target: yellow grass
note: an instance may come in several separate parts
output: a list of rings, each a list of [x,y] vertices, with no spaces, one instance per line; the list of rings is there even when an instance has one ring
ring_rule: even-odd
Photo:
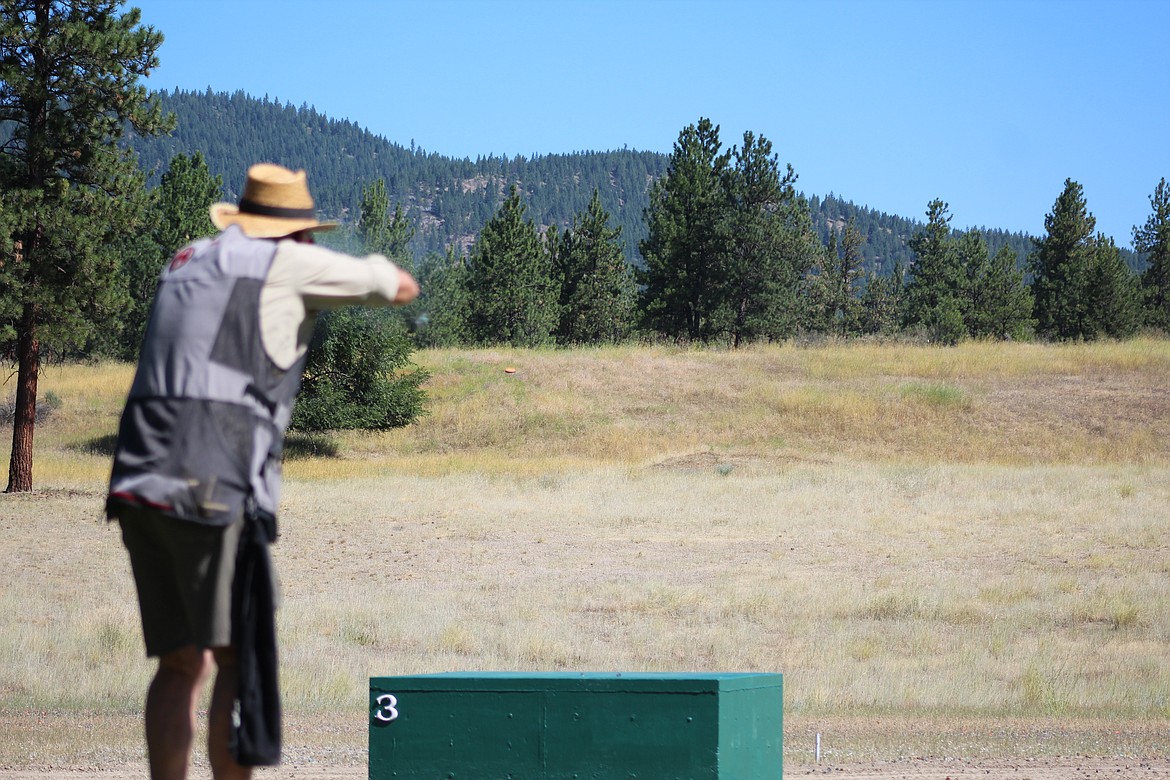
[[[891,758],[924,751],[963,756],[1074,752],[1149,755],[1170,726],[1170,399],[1170,342],[1064,346],[969,344],[952,350],[874,344],[755,348],[738,353],[629,347],[570,351],[433,351],[417,356],[433,373],[430,417],[402,432],[331,436],[336,457],[295,454],[289,461],[277,558],[285,595],[280,621],[286,706],[307,732],[291,739],[312,754],[362,755],[367,676],[468,669],[781,671],[786,675],[786,732],[793,745],[813,731],[829,730],[839,756]],[[45,752],[79,766],[112,749],[132,758],[141,749],[124,719],[137,719],[151,666],[141,658],[132,586],[117,531],[100,519],[109,443],[131,372],[124,366],[51,367],[41,384],[63,404],[38,430],[37,494],[0,497],[0,566],[12,575],[0,591],[0,718],[25,724],[22,739],[0,739],[0,766],[43,764]],[[87,721],[109,738],[67,749],[20,715],[33,711]],[[1026,745],[1003,734],[1066,734]]]
[[[908,346],[848,345],[819,348],[763,347],[736,352],[627,347],[570,351],[439,351],[422,354],[420,361],[434,372],[432,415],[407,429],[383,434],[340,435],[341,459],[291,463],[289,473],[322,478],[375,475],[386,468],[424,475],[460,473],[470,469],[494,473],[574,470],[600,462],[630,465],[703,449],[764,460],[793,455],[926,462],[999,463],[1009,465],[1164,461],[1170,451],[1170,404],[1161,389],[1170,377],[1170,349],[1165,341],[1141,340],[1126,343],[1058,346],[969,343],[952,350]]]

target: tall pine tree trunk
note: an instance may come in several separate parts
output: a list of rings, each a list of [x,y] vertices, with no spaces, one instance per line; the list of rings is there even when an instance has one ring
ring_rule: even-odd
[[[17,348],[18,372],[9,478],[6,493],[27,492],[32,491],[32,462],[36,409],[37,384],[39,375],[40,347],[37,332],[37,306],[26,303],[21,319]]]
[[[24,304],[17,335],[17,356],[18,368],[8,486],[5,493],[32,492],[32,465],[36,412],[37,385],[39,376],[40,348],[37,326],[40,312],[37,303]],[[44,148],[47,132],[49,104],[43,97],[39,96],[28,105],[29,127],[29,141],[27,179],[36,190],[43,190],[49,167]],[[50,0],[36,0],[34,7],[36,26],[36,45],[32,47],[33,72],[38,84],[47,84],[50,80],[50,60],[45,53],[51,7]],[[40,260],[39,250],[42,245],[43,227],[37,218],[35,228],[19,240],[21,259],[34,267]],[[33,287],[37,286],[34,273]]]
[[[18,382],[7,493],[32,490],[33,439],[42,334],[49,348],[51,337],[79,338],[97,312],[120,296],[107,294],[113,277],[97,256],[97,247],[107,232],[133,228],[142,204],[136,191],[143,180],[132,159],[120,152],[119,140],[131,127],[145,137],[170,130],[174,123],[157,110],[158,102],[137,81],[159,65],[156,53],[163,40],[160,32],[141,24],[137,11],[122,13],[121,3],[86,0],[3,0],[5,82],[0,93],[0,114],[5,121],[4,165],[0,166],[0,191],[26,193],[5,203],[5,235],[24,256],[12,259],[17,286],[1,291],[7,305],[20,313],[16,336]],[[73,221],[55,217],[74,203],[84,206]],[[42,321],[62,328],[49,328],[38,330]]]

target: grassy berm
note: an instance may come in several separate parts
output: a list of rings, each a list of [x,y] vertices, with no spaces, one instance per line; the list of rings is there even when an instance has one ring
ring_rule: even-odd
[[[763,671],[785,674],[786,757],[795,764],[809,761],[817,732],[828,760],[849,762],[930,757],[964,760],[1016,760],[1073,755],[1165,759],[1170,712],[1170,341],[1143,339],[1090,345],[969,344],[954,348],[866,344],[758,347],[735,352],[639,347],[560,351],[484,350],[422,352],[415,358],[432,371],[429,417],[400,431],[290,437],[280,540],[274,548],[283,588],[280,628],[289,759],[326,766],[365,762],[367,677],[455,670]],[[49,412],[38,427],[34,494],[0,495],[0,768],[100,767],[141,761],[141,697],[154,665],[143,657],[131,580],[117,528],[103,522],[102,505],[112,439],[133,368],[122,364],[47,366],[39,388]]]

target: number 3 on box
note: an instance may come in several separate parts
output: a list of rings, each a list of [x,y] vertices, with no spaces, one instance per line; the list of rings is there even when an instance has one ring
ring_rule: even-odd
[[[399,715],[397,708],[398,702],[397,698],[391,694],[384,694],[376,698],[376,701],[379,706],[374,714],[374,718],[383,722],[391,722],[397,719]]]

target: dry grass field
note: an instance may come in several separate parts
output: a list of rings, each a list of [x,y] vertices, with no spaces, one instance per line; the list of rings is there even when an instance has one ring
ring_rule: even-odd
[[[274,549],[284,589],[280,625],[290,764],[356,768],[364,764],[367,677],[453,670],[779,671],[785,674],[786,762],[808,768],[815,733],[821,733],[827,764],[924,760],[973,767],[1076,757],[1167,769],[1170,738],[1170,341],[1091,345],[967,344],[952,349],[870,344],[764,347],[734,352],[635,347],[565,351],[430,351],[416,357],[432,371],[430,416],[403,431],[292,438],[287,455],[281,538]],[[0,495],[0,769],[125,767],[140,760],[140,698],[153,667],[142,657],[132,587],[117,530],[100,517],[110,444],[132,369],[125,366],[48,366],[40,387],[60,401],[38,430],[34,495]]]

